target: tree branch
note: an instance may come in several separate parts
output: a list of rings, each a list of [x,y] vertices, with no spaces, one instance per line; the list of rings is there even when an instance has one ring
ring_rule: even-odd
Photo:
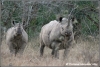
[[[85,14],[87,18],[93,22],[94,22],[94,23],[97,27],[98,28],[99,28],[99,24],[95,21],[88,15],[85,13],[83,14]]]

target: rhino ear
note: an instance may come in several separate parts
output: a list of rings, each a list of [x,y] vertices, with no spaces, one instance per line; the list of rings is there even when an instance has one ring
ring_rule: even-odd
[[[15,26],[16,22],[15,24],[15,21],[12,21],[11,25],[12,23],[12,26]]]
[[[24,22],[23,20],[22,25],[25,26],[25,21]]]
[[[24,22],[23,20],[22,25],[25,30],[27,27],[27,25],[25,21]]]
[[[75,21],[75,17],[72,16],[71,19],[73,23]]]
[[[59,17],[59,21],[62,22],[63,17]]]

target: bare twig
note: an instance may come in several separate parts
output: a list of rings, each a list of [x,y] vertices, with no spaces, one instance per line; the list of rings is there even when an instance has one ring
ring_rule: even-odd
[[[95,21],[88,15],[85,13],[84,13],[87,18],[91,21],[95,23],[94,24],[98,27],[96,28],[99,28],[99,24]]]

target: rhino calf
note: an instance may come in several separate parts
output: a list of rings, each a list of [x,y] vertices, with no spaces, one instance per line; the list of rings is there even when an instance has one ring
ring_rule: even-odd
[[[6,44],[8,45],[9,49],[12,54],[14,53],[15,55],[15,57],[18,52],[23,53],[23,52],[28,41],[28,35],[23,28],[23,24],[19,23],[15,23],[14,20],[12,23],[13,27],[12,27],[7,30],[6,37]]]

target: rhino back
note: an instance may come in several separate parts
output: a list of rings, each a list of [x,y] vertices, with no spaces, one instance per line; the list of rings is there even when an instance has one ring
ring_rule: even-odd
[[[60,33],[61,24],[60,23],[56,25],[52,30],[50,34],[50,40],[51,42],[55,40],[58,40],[61,34]]]
[[[49,36],[51,32],[51,31],[59,22],[58,23],[55,19],[54,21],[52,21],[42,27],[41,34],[42,39],[45,45],[49,45],[50,43]]]

